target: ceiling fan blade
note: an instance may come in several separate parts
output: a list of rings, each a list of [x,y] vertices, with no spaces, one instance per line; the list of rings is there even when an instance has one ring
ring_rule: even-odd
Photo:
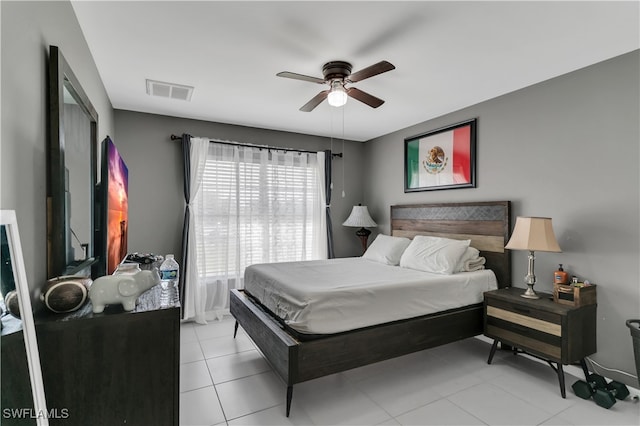
[[[351,88],[346,89],[347,95],[373,108],[376,108],[382,105],[385,101],[376,97],[356,88],[351,87]]]
[[[327,98],[329,91],[330,90],[326,90],[319,93],[313,98],[303,106],[299,110],[305,112],[310,112],[314,109]]]
[[[351,82],[357,82],[376,75],[395,69],[395,66],[390,63],[386,61],[382,61],[378,63],[363,69],[355,73],[351,74],[347,79]]]
[[[305,81],[322,84],[326,83],[325,82],[325,80],[320,78],[304,75],[285,71],[286,72],[281,72],[276,74],[276,76],[288,78]]]

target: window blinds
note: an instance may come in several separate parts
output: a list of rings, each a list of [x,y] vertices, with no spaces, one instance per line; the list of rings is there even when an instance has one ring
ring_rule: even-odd
[[[317,238],[316,223],[320,214],[324,214],[323,207],[319,205],[319,187],[317,154],[279,151],[210,143],[199,195],[193,202],[202,214],[197,223],[198,264],[201,273],[208,278],[241,278],[247,265],[257,263],[306,260],[314,259],[314,245]]]

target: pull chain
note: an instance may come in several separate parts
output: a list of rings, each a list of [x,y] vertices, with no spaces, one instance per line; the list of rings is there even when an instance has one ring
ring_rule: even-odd
[[[342,161],[342,175],[343,183],[342,198],[345,198],[345,161],[346,157],[345,154],[344,127],[344,121],[346,104],[342,108],[342,152],[343,156]]]
[[[330,117],[330,134],[331,132],[330,141],[330,151],[332,156],[333,154],[333,110],[331,110]],[[333,181],[333,172],[330,177],[331,180],[330,185],[330,189],[333,191],[334,186]]]

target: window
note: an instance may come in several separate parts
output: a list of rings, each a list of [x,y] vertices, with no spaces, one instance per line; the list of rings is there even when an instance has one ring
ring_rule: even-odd
[[[308,260],[326,257],[318,247],[326,241],[326,231],[322,226],[324,211],[323,176],[319,173],[318,154],[275,150],[211,143],[204,168],[202,187],[193,203],[203,215],[196,220],[197,258],[200,277],[208,279],[241,279],[247,266],[256,263]]]

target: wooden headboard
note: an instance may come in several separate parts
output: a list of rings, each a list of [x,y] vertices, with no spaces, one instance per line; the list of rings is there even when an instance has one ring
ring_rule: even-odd
[[[464,240],[471,239],[470,245],[480,250],[480,255],[486,258],[485,267],[494,271],[500,288],[511,286],[511,268],[510,251],[504,248],[508,241],[511,227],[510,201],[451,203],[403,205],[391,206],[391,235],[412,238],[417,235],[425,235]]]

